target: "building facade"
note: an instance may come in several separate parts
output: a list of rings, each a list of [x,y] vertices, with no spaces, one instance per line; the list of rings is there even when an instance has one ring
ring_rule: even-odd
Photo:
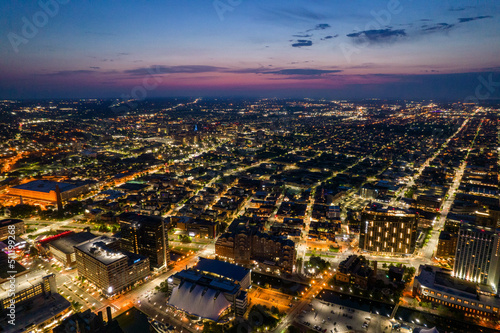
[[[84,277],[92,283],[106,295],[111,296],[116,294],[124,290],[135,283],[142,280],[149,275],[150,269],[149,258],[132,253],[120,250],[119,239],[105,236],[102,236],[78,245],[75,248],[78,275]]]
[[[396,254],[413,254],[415,249],[417,229],[417,220],[415,214],[411,214],[405,211],[392,209],[371,207],[370,209],[365,209],[361,216],[361,225],[359,247],[364,250],[377,253]]]
[[[352,255],[340,263],[335,277],[337,281],[343,282],[355,285],[361,289],[367,289],[368,287],[370,278],[374,275],[374,270],[369,266],[369,262],[363,256]]]
[[[140,215],[133,213],[124,213],[119,216],[119,221],[121,229],[121,245],[124,250],[137,254],[145,256],[149,258],[151,268],[168,267],[170,254],[168,240],[168,231],[163,218],[159,217]]]
[[[65,183],[46,180],[37,180],[11,187],[7,192],[11,195],[52,202],[56,202],[60,199],[64,201],[76,197],[89,191],[94,183],[89,181],[72,183]]]
[[[464,223],[460,229],[458,236],[453,275],[458,278],[473,282],[490,286],[497,292],[500,276],[500,230],[466,224]]]
[[[26,229],[24,221],[20,219],[5,219],[0,221],[0,241],[8,238],[8,236],[14,236],[12,235],[18,236],[25,233]],[[14,230],[14,234],[10,233],[13,228]]]
[[[440,233],[436,255],[437,257],[441,258],[454,257],[456,253],[457,242],[458,238],[456,234],[445,231],[441,231]]]
[[[215,251],[217,256],[242,264],[248,265],[253,260],[257,261],[267,269],[271,270],[275,269],[289,273],[294,271],[296,258],[295,243],[291,240],[271,235],[254,230],[247,229],[235,232],[222,234],[215,243]]]
[[[500,300],[492,294],[480,290],[475,283],[462,280],[451,276],[451,272],[435,266],[427,265],[420,265],[418,273],[414,280],[413,287],[413,297],[419,297],[424,301],[431,302],[438,305],[446,306],[473,316],[498,318],[500,314]]]

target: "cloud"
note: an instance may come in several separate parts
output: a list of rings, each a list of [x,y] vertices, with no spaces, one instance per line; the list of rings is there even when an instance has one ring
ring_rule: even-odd
[[[477,7],[473,6],[465,6],[461,7],[452,7],[448,10],[451,12],[457,12],[464,11],[470,9],[474,9]]]
[[[146,75],[165,74],[188,73],[200,73],[217,72],[222,71],[226,68],[213,66],[203,65],[193,65],[171,66],[155,65],[150,67],[144,68],[138,68],[124,71],[125,73],[135,75]]]
[[[94,66],[90,66],[89,68],[97,70],[98,69],[100,69],[100,67]]]
[[[488,18],[492,18],[492,16],[476,16],[478,17],[473,17],[459,18],[459,23],[463,23],[472,21],[484,19]]]
[[[322,38],[320,39],[322,40],[326,40],[335,38],[339,36],[338,34],[334,35],[329,35]]]
[[[40,75],[47,76],[64,76],[79,75],[81,74],[86,75],[91,74],[98,73],[97,71],[93,70],[64,70],[55,72],[43,74]]]
[[[425,33],[430,33],[439,32],[448,31],[454,27],[455,27],[455,24],[441,23],[436,23],[438,24],[430,25],[423,25],[421,31]]]
[[[364,43],[368,42],[372,44],[383,43],[392,43],[398,39],[406,37],[407,35],[404,29],[393,30],[389,28],[384,29],[379,29],[367,30],[353,33],[345,35],[348,37],[353,38],[355,43]]]
[[[321,24],[317,24],[314,28],[307,30],[307,32],[312,31],[323,30],[327,29],[331,27],[329,24],[323,23]]]
[[[318,76],[326,74],[332,74],[342,72],[342,70],[336,69],[323,69],[301,68],[284,68],[272,69],[262,67],[258,68],[247,68],[231,70],[226,71],[226,72],[242,74],[270,74],[288,76]]]
[[[292,47],[304,47],[311,46],[313,45],[312,41],[308,40],[297,40],[297,42],[293,44],[292,43]]]
[[[295,34],[297,35],[293,35],[293,37],[304,38],[309,38],[313,36],[310,34]]]
[[[273,74],[286,75],[290,75],[315,76],[325,74],[329,74],[342,72],[342,70],[332,70],[310,69],[304,69],[299,68],[295,69],[282,69],[274,71],[269,71],[262,74]]]
[[[434,33],[445,32],[449,31],[457,26],[457,24],[461,24],[477,20],[487,19],[488,18],[492,18],[492,16],[477,16],[475,17],[463,17],[458,19],[458,23],[438,23],[431,25],[426,24],[421,26],[421,32],[424,33]]]

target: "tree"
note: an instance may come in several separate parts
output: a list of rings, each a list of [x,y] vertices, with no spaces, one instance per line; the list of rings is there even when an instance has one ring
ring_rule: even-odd
[[[223,331],[223,330],[222,326],[215,324],[217,323],[210,322],[208,322],[204,324],[203,331],[201,332],[206,333],[222,333]]]
[[[287,333],[299,333],[301,332],[300,329],[299,329],[294,326],[288,326],[287,329]]]
[[[179,235],[179,238],[182,243],[191,243],[192,241],[191,237],[187,235]]]
[[[311,256],[310,260],[305,264],[305,269],[309,270],[308,271],[320,273],[330,268],[331,264],[327,261],[320,258],[322,257],[316,256]]]
[[[159,287],[158,290],[166,294],[168,293],[169,289],[168,283],[166,279],[165,281],[161,282]]]
[[[10,208],[11,216],[11,217],[16,218],[26,218],[31,216],[41,211],[41,208],[37,206],[33,206],[25,204],[20,204]]]
[[[38,250],[35,246],[31,246],[30,249],[30,256],[34,258],[34,257],[38,256],[39,251]]]

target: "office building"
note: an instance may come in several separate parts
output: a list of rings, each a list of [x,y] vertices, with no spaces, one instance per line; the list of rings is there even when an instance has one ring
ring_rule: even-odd
[[[133,213],[124,213],[119,216],[119,221],[121,229],[121,248],[130,252],[148,257],[152,269],[156,268],[167,267],[169,262],[168,230],[164,219],[160,217],[141,215]]]
[[[120,250],[119,239],[105,236],[101,236],[75,246],[76,260],[77,264],[78,274],[91,282],[107,296],[111,296],[121,292],[136,283],[144,279],[149,274],[150,270],[149,258],[144,256],[125,251]]]
[[[476,283],[491,286],[497,293],[500,276],[500,229],[495,229],[464,223],[459,230],[457,244],[453,274],[455,277]]]
[[[399,209],[388,208],[384,208],[374,205],[362,212],[361,219],[361,228],[359,246],[363,250],[377,253],[396,254],[413,254],[415,249],[416,239],[417,220],[415,215]]]

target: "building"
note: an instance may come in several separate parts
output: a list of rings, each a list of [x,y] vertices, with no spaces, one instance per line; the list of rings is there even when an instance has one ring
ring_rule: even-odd
[[[499,318],[500,312],[500,300],[492,294],[486,291],[479,289],[477,284],[457,278],[452,276],[450,271],[435,266],[427,265],[421,265],[413,284],[413,295],[420,298],[425,301],[449,307],[469,314],[474,316]]]
[[[237,263],[248,265],[253,260],[258,261],[261,266],[267,270],[276,270],[291,273],[294,271],[296,258],[295,243],[291,240],[282,237],[274,236],[251,229],[246,229],[230,233],[226,233],[220,236],[216,242],[215,247],[216,255],[222,258],[228,259]]]
[[[186,216],[180,217],[172,217],[171,220],[176,223],[176,227],[181,230],[186,232],[190,237],[201,237],[213,239],[216,238],[219,232],[217,227],[219,226],[218,222],[198,218],[194,218]]]
[[[169,259],[170,255],[168,241],[168,231],[163,218],[159,217],[140,215],[133,213],[124,213],[119,216],[119,221],[121,229],[121,248],[130,252],[148,257],[152,269],[156,268],[167,267],[169,263]]]
[[[444,230],[440,232],[437,249],[436,256],[440,258],[454,257],[456,252],[457,242],[458,239],[457,234],[446,231],[445,232]]]
[[[490,286],[497,292],[500,276],[500,229],[495,229],[463,223],[459,231],[458,236],[453,275],[458,278],[473,282]]]
[[[18,236],[24,234],[26,231],[26,229],[24,221],[19,219],[3,219],[5,220],[0,220],[0,241],[8,238],[8,236],[12,236],[13,235]],[[12,235],[11,230],[14,229],[14,233]]]
[[[119,239],[105,236],[101,236],[80,244],[74,247],[75,249],[78,274],[91,282],[107,296],[111,296],[121,292],[130,286],[142,280],[148,276],[150,269],[149,258],[144,256],[120,250],[120,243]]]
[[[417,229],[417,220],[415,215],[403,210],[396,209],[382,208],[376,204],[363,211],[361,215],[361,225],[359,247],[364,250],[378,253],[395,254],[413,254],[415,249]]]
[[[406,270],[406,266],[396,266],[392,265],[389,267],[388,274],[388,278],[393,282],[399,282],[397,283],[403,282],[404,276]]]
[[[48,324],[62,318],[71,310],[71,303],[57,293],[56,279],[54,274],[47,275],[41,271],[34,271],[17,277],[12,281],[8,281],[0,285],[0,332],[18,332],[31,331],[42,328]],[[15,326],[11,325],[7,322],[9,313],[15,313]],[[11,283],[14,283],[15,292],[15,296],[12,298],[11,289]]]
[[[376,187],[371,184],[366,184],[362,186],[359,192],[361,197],[369,199],[375,199],[378,197],[379,193],[378,194],[379,190]]]
[[[110,307],[107,307],[107,321],[104,321],[102,310],[96,314],[89,309],[83,312],[77,312],[67,318],[58,326],[53,329],[53,333],[65,333],[69,332],[88,333],[123,333],[123,331],[116,320],[113,320]]]
[[[416,203],[416,207],[422,209],[430,210],[435,211],[439,211],[440,208],[442,203],[442,197],[439,195],[419,195],[417,198]]]
[[[204,258],[200,257],[198,263],[191,268],[204,274],[209,274],[222,277],[227,278],[231,280],[240,285],[242,289],[246,290],[250,288],[251,284],[251,270],[244,267],[228,263],[223,261],[211,259]]]
[[[47,180],[36,180],[27,183],[11,187],[8,191],[10,195],[23,197],[45,201],[54,202],[58,202],[58,195],[63,202],[75,197],[76,197],[89,191],[93,182],[89,181],[83,181],[70,183],[68,182],[58,182]]]
[[[97,237],[97,236],[87,231],[75,233],[73,232],[65,233],[59,237],[52,240],[44,241],[46,249],[53,255],[54,259],[55,258],[62,263],[67,267],[72,267],[76,266],[76,261],[75,246],[79,244],[93,239]]]
[[[18,276],[29,273],[27,272],[29,271],[15,260],[12,262],[13,258],[9,257],[9,254],[1,250],[0,251],[0,285],[12,278],[13,275],[16,280]],[[0,242],[0,246],[3,246],[3,242]]]
[[[167,304],[175,309],[183,311],[196,320],[200,318],[211,321],[219,321],[225,316],[234,314],[241,317],[246,311],[248,304],[247,294],[239,283],[225,276],[202,271],[194,269],[186,269],[172,276],[168,279],[168,283],[170,295],[168,298]]]
[[[355,285],[360,288],[365,290],[368,288],[369,280],[374,275],[374,270],[369,266],[369,262],[364,257],[355,255],[351,255],[339,264],[336,275],[336,280],[339,281]]]

